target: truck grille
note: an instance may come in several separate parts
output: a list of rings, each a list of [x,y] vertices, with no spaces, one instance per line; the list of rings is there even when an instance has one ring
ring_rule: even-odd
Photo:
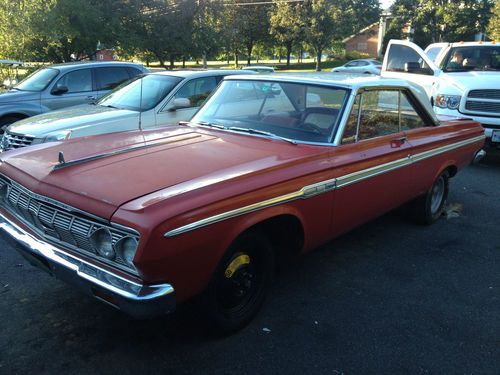
[[[485,112],[494,113],[500,115],[500,101],[498,102],[494,102],[474,101],[467,101],[465,107],[468,110],[474,112]]]
[[[11,133],[6,131],[3,136],[0,146],[2,150],[7,151],[7,150],[19,148],[31,145],[34,139],[34,137],[17,134]]]
[[[465,103],[465,109],[464,113],[483,115],[493,114],[499,117],[500,113],[500,89],[486,89],[482,90],[472,90],[468,93],[466,102]]]
[[[113,262],[99,256],[94,249],[90,239],[91,233],[100,228],[106,228],[111,232],[113,247],[121,238],[132,237],[138,241],[139,237],[136,232],[122,230],[91,218],[85,217],[84,213],[77,212],[77,214],[69,211],[69,207],[52,199],[35,194],[13,181],[1,176],[0,181],[0,203],[3,208],[19,219],[32,230],[51,242],[57,243],[114,266],[130,271],[131,267],[117,255]]]
[[[468,95],[469,98],[481,98],[492,99],[496,99],[500,100],[500,89],[486,89],[484,90],[471,90]]]

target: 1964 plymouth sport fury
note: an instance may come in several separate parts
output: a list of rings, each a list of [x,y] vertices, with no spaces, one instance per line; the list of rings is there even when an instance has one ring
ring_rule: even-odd
[[[422,89],[405,81],[373,77],[357,78],[326,75],[267,75],[227,77],[190,122],[159,130],[125,132],[39,145],[0,154],[1,231],[27,259],[57,277],[72,284],[88,294],[136,317],[152,316],[172,311],[178,303],[196,297],[210,325],[224,332],[240,329],[257,313],[270,286],[276,257],[306,252],[350,229],[407,202],[411,202],[415,218],[424,223],[432,223],[441,215],[448,191],[448,180],[480,154],[484,141],[483,128],[471,120],[455,119],[441,122],[436,118]]]

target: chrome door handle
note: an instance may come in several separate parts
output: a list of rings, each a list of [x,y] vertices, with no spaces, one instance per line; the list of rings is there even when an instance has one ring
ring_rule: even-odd
[[[88,96],[87,95],[86,100],[96,100],[96,96]]]

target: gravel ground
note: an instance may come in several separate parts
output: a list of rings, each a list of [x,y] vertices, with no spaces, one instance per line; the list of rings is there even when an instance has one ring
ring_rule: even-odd
[[[83,295],[31,266],[5,243],[0,241],[0,374],[149,374],[395,374],[500,374],[500,157],[496,155],[483,163],[466,169],[451,181],[448,216],[432,226],[417,226],[403,216],[401,212],[393,212],[359,228],[298,259],[277,274],[271,294],[259,316],[244,330],[229,337],[215,338],[205,334],[193,310],[182,308],[171,316],[145,321],[135,321],[108,307]]]

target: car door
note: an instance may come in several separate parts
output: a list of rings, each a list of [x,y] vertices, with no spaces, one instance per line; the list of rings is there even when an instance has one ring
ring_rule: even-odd
[[[333,213],[332,232],[337,235],[350,229],[404,203],[411,195],[410,161],[409,157],[411,146],[407,141],[405,132],[400,128],[399,111],[399,90],[381,89],[366,90],[357,94],[353,104],[347,121],[341,133],[340,143],[336,148],[334,156],[336,172],[336,189]]]
[[[157,125],[160,126],[168,124],[176,124],[180,121],[188,121],[196,112],[200,106],[215,88],[218,83],[217,77],[213,76],[208,76],[206,77],[194,78],[183,83],[177,90],[167,103],[157,115]]]
[[[99,99],[110,91],[131,78],[128,71],[126,67],[122,66],[115,67],[111,67],[102,67],[94,68],[95,75],[96,79],[97,91],[97,99]]]
[[[433,86],[440,75],[441,71],[429,57],[425,53],[422,49],[415,44],[408,41],[396,40],[391,40],[388,45],[384,58],[381,72],[381,76],[388,77],[405,79],[420,85],[424,88],[430,99],[432,94],[431,91]]]
[[[92,69],[88,68],[86,69],[78,69],[65,73],[58,79],[55,82],[47,91],[42,94],[41,101],[42,109],[49,110],[54,110],[95,101],[96,91],[93,82],[93,76]]]

